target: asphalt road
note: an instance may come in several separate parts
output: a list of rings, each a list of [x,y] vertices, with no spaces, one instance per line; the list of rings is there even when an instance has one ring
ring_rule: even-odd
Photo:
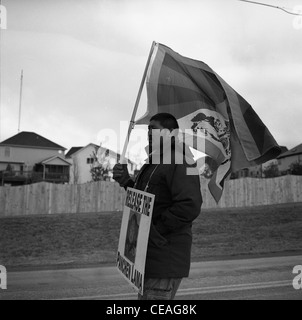
[[[277,257],[213,261],[192,263],[190,278],[183,280],[175,300],[201,300],[232,299],[239,300],[243,299],[288,300],[302,300],[302,289],[296,291],[292,285],[294,277],[293,271],[294,265],[302,265],[302,256],[288,256],[284,257]],[[67,300],[71,299],[118,300],[132,300],[137,298],[134,291],[120,275],[115,267],[100,267],[98,268],[89,268],[61,270],[48,270],[13,272],[8,271],[7,278],[7,290],[0,290],[0,300],[28,299],[62,299]]]

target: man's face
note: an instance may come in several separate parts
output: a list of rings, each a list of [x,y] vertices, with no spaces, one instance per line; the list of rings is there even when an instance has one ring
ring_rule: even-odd
[[[149,146],[152,146],[152,134],[155,135],[155,134],[159,134],[159,132],[154,129],[157,129],[162,130],[164,128],[160,123],[160,122],[155,120],[151,120],[148,127],[148,134]]]

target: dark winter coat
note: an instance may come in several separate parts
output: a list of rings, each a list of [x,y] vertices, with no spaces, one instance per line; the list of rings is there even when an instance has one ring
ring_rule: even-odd
[[[136,189],[143,190],[149,180],[149,186],[147,191],[155,195],[155,201],[149,238],[146,261],[145,274],[145,278],[180,278],[189,276],[191,256],[192,234],[192,222],[200,213],[202,202],[199,175],[187,175],[187,168],[191,167],[186,162],[183,164],[175,164],[172,159],[172,164],[145,164],[140,171],[136,185]],[[127,186],[133,187],[134,183],[131,181]]]

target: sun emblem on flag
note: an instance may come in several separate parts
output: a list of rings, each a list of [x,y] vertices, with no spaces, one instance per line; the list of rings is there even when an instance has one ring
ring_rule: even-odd
[[[204,113],[200,112],[194,116],[191,120],[192,124],[193,123],[191,128],[196,135],[200,131],[207,137],[221,143],[225,152],[227,156],[231,154],[230,145],[230,128],[229,121],[215,117],[212,115],[207,115]]]

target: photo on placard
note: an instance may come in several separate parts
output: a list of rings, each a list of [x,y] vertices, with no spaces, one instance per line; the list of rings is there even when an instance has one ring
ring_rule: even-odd
[[[135,262],[137,243],[141,215],[131,210],[130,212],[126,236],[125,249],[124,255],[133,263]]]

